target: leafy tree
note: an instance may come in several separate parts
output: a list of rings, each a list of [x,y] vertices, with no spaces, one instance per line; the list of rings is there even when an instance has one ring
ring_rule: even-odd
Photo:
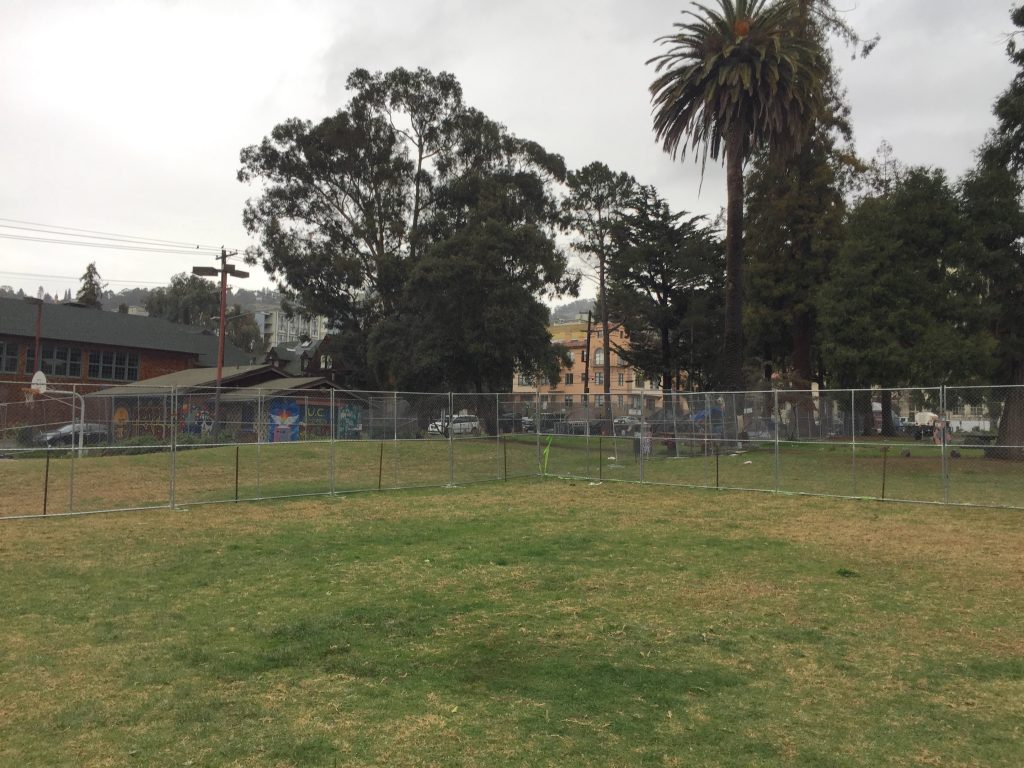
[[[596,273],[598,287],[597,308],[602,330],[605,420],[612,419],[609,310],[607,291],[607,278],[610,265],[615,254],[613,231],[622,218],[622,213],[636,189],[636,180],[628,174],[612,172],[604,163],[594,162],[579,170],[570,172],[567,177],[568,195],[563,202],[566,226],[577,235],[571,246],[584,259],[592,263]]]
[[[941,171],[913,167],[895,182],[890,193],[864,198],[850,213],[847,236],[833,265],[830,281],[821,291],[819,306],[826,339],[822,350],[832,383],[842,387],[883,386],[883,433],[894,433],[889,398],[890,387],[930,385],[963,380],[982,366],[988,346],[972,320],[970,303],[965,301],[967,282],[962,268],[969,236],[955,194]]]
[[[218,288],[213,282],[198,276],[185,273],[180,273],[173,276],[169,286],[155,289],[146,298],[143,305],[150,316],[163,318],[173,322],[190,325],[205,326],[212,318],[219,318],[220,304]]]
[[[622,320],[630,340],[630,348],[616,350],[630,365],[650,376],[659,378],[665,395],[671,393],[682,371],[686,370],[690,386],[712,382],[715,350],[720,347],[720,311],[723,267],[721,244],[702,218],[673,212],[652,187],[642,187],[635,196],[632,206],[615,232],[618,253],[610,268],[609,303]]]
[[[748,261],[744,326],[754,355],[787,372],[797,389],[809,389],[812,380],[821,381],[819,332],[815,300],[820,287],[827,280],[829,265],[841,244],[847,197],[852,191],[865,167],[854,154],[849,113],[828,42],[833,36],[867,54],[878,40],[863,41],[828,0],[797,0],[797,16],[805,37],[817,47],[823,63],[824,107],[812,126],[807,139],[791,157],[780,157],[764,150],[755,153],[746,182],[747,203],[746,222],[749,231],[757,234],[744,242]]]
[[[997,440],[1000,446],[1018,446],[989,452],[994,456],[1024,461],[1024,423],[1024,211],[1021,204],[1024,199],[1024,49],[1018,48],[1016,38],[1024,32],[1024,4],[1011,10],[1011,19],[1017,31],[1007,44],[1007,55],[1018,68],[1009,86],[996,100],[993,110],[997,120],[996,127],[981,151],[977,168],[965,176],[962,186],[965,211],[981,249],[969,272],[979,277],[975,290],[985,310],[994,345],[993,372],[996,382],[1015,385],[1007,389],[1000,415]]]
[[[397,388],[488,392],[508,390],[516,370],[557,380],[560,361],[546,328],[548,310],[534,295],[543,278],[533,266],[547,264],[558,270],[561,258],[549,238],[528,228],[513,228],[494,221],[481,221],[459,231],[456,235],[432,247],[413,269],[398,313],[379,324],[370,338],[369,359],[380,380],[391,381]]]
[[[744,386],[742,314],[743,302],[743,165],[754,151],[763,147],[782,155],[797,149],[823,106],[823,64],[818,47],[800,35],[798,8],[792,0],[718,0],[718,9],[698,5],[696,11],[685,11],[686,22],[676,24],[677,33],[659,39],[670,47],[668,52],[651,60],[660,73],[650,87],[655,111],[654,129],[666,152],[674,157],[685,152],[687,147],[702,151],[703,161],[724,159],[727,178],[727,204],[724,363],[725,385],[738,389]]]
[[[239,349],[258,357],[266,351],[262,330],[256,322],[252,312],[244,312],[240,305],[236,304],[227,310],[225,318],[226,328],[225,335],[227,340]]]
[[[441,257],[459,262],[446,268],[459,274],[465,258],[452,248],[459,243],[486,263],[485,255],[476,248],[482,230],[497,243],[506,242],[509,232],[496,236],[492,228],[552,239],[557,212],[550,186],[565,179],[564,161],[533,142],[517,138],[478,111],[463,105],[457,81],[449,74],[434,75],[423,69],[372,75],[363,70],[354,71],[347,82],[354,94],[346,109],[316,124],[294,119],[277,126],[260,144],[242,150],[239,180],[264,184],[261,196],[247,203],[243,221],[261,243],[248,255],[277,277],[282,290],[311,312],[324,315],[346,337],[346,357],[354,367],[377,374],[366,383],[388,385],[407,380],[414,358],[381,346],[395,343],[397,322],[410,327],[444,320],[443,312],[416,314],[417,301],[409,289],[412,279],[425,280],[421,262],[435,270]],[[506,268],[497,274],[536,295],[542,291],[560,293],[574,288],[563,256],[552,248],[555,258],[542,264],[532,261],[539,249],[521,254],[505,251]],[[490,376],[478,371],[472,377],[459,372],[457,380],[473,384]],[[419,329],[436,339],[445,336],[447,327]],[[414,378],[419,387],[438,387],[440,379]],[[471,371],[472,360],[446,370]],[[522,316],[537,320],[528,306]]]
[[[76,301],[82,304],[98,309],[102,309],[102,299],[104,290],[106,286],[102,281],[94,261],[87,266],[85,273],[81,278],[81,286],[76,297]]]
[[[572,292],[575,287],[563,254],[556,248],[553,237],[557,212],[547,180],[565,178],[561,158],[546,153],[537,145],[514,138],[478,113],[471,113],[459,129],[468,133],[459,140],[452,164],[460,170],[435,189],[433,214],[423,226],[424,240],[432,244],[413,266],[396,312],[381,322],[369,336],[367,354],[378,380],[402,387],[504,391],[510,387],[515,370],[552,377],[558,374],[558,356],[547,330],[548,309],[536,297],[545,292]]]

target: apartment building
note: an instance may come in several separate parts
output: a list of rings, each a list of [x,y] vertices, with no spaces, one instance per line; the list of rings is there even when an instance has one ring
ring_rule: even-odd
[[[328,322],[326,317],[316,316],[305,318],[298,314],[288,317],[283,310],[279,309],[262,309],[254,312],[254,318],[258,326],[262,329],[265,346],[269,349],[285,343],[299,342],[304,339],[322,339],[328,332]]]
[[[566,419],[584,419],[596,409],[605,408],[603,330],[599,325],[591,325],[589,344],[591,364],[587,365],[587,323],[579,321],[549,325],[553,343],[561,344],[568,350],[569,363],[563,366],[557,384],[551,387],[546,381],[538,383],[527,375],[516,373],[512,389],[523,403],[532,403],[534,398],[539,398],[541,412],[564,414]],[[622,324],[614,323],[609,326],[610,342],[611,405],[615,417],[651,414],[661,406],[662,396],[658,381],[646,379],[642,373],[631,368],[617,351],[629,348],[629,339]]]

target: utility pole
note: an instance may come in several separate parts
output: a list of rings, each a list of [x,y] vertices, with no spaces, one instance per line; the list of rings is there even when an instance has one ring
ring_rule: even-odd
[[[227,279],[229,275],[240,278],[248,278],[249,272],[236,269],[234,265],[228,263],[228,259],[238,255],[237,251],[228,252],[222,245],[220,257],[220,268],[201,266],[194,266],[191,272],[195,275],[212,277],[220,275],[220,287],[219,291],[220,305],[218,343],[214,425],[214,429],[219,429],[220,417],[220,400],[223,372],[223,364],[225,343]]]
[[[589,415],[589,405],[590,359],[591,343],[592,321],[592,312],[588,310],[587,317],[587,324],[585,348],[584,355],[585,355],[584,386],[583,391],[586,411]]]

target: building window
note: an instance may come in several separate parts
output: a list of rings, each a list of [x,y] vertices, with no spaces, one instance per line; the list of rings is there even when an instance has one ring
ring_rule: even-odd
[[[624,399],[623,395],[618,395],[617,398],[617,405],[620,409],[623,407],[624,403]]]
[[[641,401],[642,399],[640,395],[632,395],[631,398],[631,408],[639,410],[641,407]]]
[[[124,351],[104,350],[94,350],[89,353],[89,378],[96,380],[137,381],[139,377],[139,365],[138,354]]]
[[[574,373],[568,372],[563,375],[563,381],[565,385],[572,385],[574,382]]]
[[[624,373],[620,372],[617,377],[617,382],[619,387],[625,386],[624,385]]]
[[[604,407],[604,395],[597,395],[595,398],[595,406],[599,408]]]
[[[573,405],[573,395],[565,395],[564,402],[565,406],[571,408]]]
[[[604,384],[604,375],[603,371],[597,371],[594,378],[595,384],[602,385]]]
[[[641,373],[637,372],[635,375],[635,387],[638,389],[643,389],[644,385],[644,379]]]
[[[32,371],[39,369],[49,376],[81,378],[81,350],[76,348],[48,345],[43,345],[41,367],[36,365],[34,348],[29,348],[26,360],[27,370]]]
[[[575,362],[575,352],[570,350],[566,354],[568,362],[570,366]]]
[[[599,349],[595,352],[594,359],[595,365],[604,365],[604,354],[603,349]]]
[[[531,377],[527,374],[520,373],[518,376],[518,386],[532,386],[533,384]]]
[[[0,372],[7,373],[17,373],[18,365],[18,343],[0,341]]]
[[[587,350],[581,350],[581,360],[584,364],[585,363],[587,362],[588,358]]]

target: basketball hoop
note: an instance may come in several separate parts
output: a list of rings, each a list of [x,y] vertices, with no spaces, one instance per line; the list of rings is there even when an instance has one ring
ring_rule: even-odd
[[[24,400],[26,404],[33,404],[36,392],[33,388],[29,387],[23,387],[22,389]]]
[[[33,393],[40,395],[45,394],[47,387],[47,380],[45,374],[40,370],[33,375],[30,388]]]

